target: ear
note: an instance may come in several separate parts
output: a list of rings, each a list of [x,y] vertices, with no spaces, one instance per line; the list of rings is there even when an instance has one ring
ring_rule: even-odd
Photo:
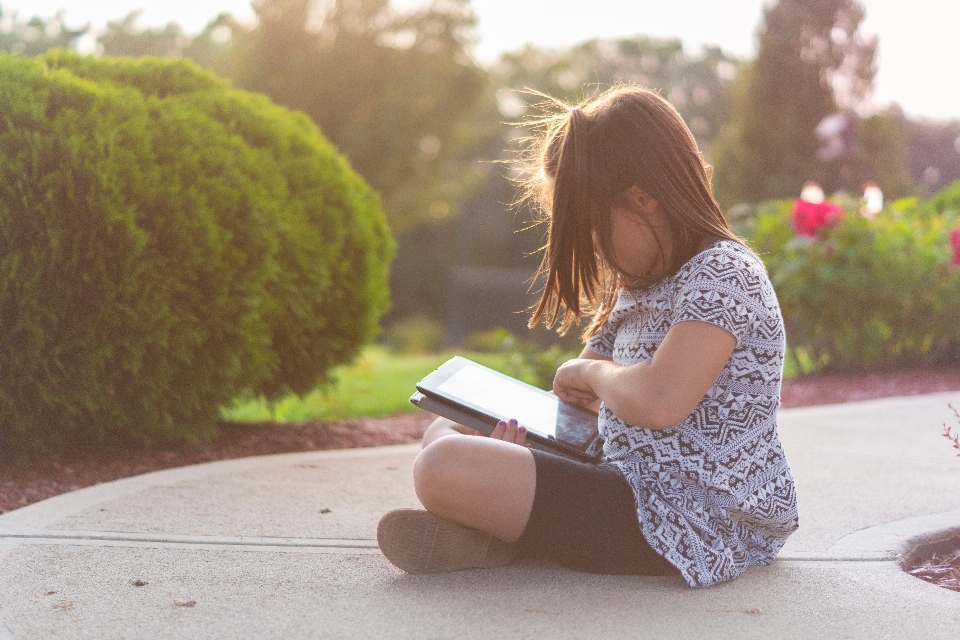
[[[646,216],[654,214],[659,208],[659,202],[653,196],[635,185],[628,188],[625,194],[628,203],[636,208]]]

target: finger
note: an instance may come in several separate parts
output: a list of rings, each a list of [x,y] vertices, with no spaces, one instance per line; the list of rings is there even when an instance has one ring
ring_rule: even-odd
[[[590,405],[598,399],[594,394],[584,393],[580,393],[578,398],[578,402],[583,405]]]
[[[555,384],[554,389],[554,393],[563,400],[567,402],[576,401],[583,399],[588,399],[595,398],[595,394],[592,388],[585,386],[561,384]]]
[[[517,435],[516,444],[523,446],[528,446],[526,442],[527,432],[526,427],[521,425],[518,429]]]
[[[555,395],[562,397],[566,392],[566,387],[559,379],[559,375],[554,378],[552,386],[552,390]]]
[[[559,384],[555,381],[552,390],[554,394],[563,400],[569,402],[573,391],[573,389],[565,385]]]
[[[563,388],[556,392],[555,393],[558,397],[565,402],[572,404],[578,404],[584,402],[584,399],[589,397],[591,394],[575,388]]]
[[[515,443],[517,439],[519,425],[517,419],[510,419],[506,424],[503,440],[511,443]]]
[[[490,437],[496,439],[503,439],[504,434],[506,427],[506,422],[501,420],[490,434]]]

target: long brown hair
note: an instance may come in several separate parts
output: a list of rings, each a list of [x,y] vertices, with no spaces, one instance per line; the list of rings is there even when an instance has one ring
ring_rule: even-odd
[[[561,112],[533,121],[535,133],[526,156],[529,169],[521,202],[530,202],[549,227],[539,272],[546,282],[528,325],[532,328],[542,320],[549,329],[558,324],[562,335],[585,315],[593,316],[584,336],[595,334],[610,315],[619,287],[637,291],[655,285],[673,274],[709,241],[723,239],[738,241],[712,194],[708,171],[690,131],[675,108],[656,93],[639,87],[617,86],[582,107],[570,107],[554,100]],[[634,185],[656,199],[667,220],[672,241],[667,249],[654,228],[638,211],[637,215],[655,237],[661,256],[659,271],[639,276],[625,272],[615,261],[611,233],[611,206]]]

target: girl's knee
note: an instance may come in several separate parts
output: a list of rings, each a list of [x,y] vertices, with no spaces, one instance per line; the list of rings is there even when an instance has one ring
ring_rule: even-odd
[[[459,435],[451,435],[436,440],[425,447],[417,456],[413,471],[414,487],[417,495],[424,507],[430,510],[441,502],[449,500],[462,476],[463,463],[469,454],[469,436]]]

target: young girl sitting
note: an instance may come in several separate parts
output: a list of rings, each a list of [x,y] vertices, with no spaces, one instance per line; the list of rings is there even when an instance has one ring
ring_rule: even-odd
[[[776,297],[761,261],[734,236],[712,195],[708,174],[694,139],[674,107],[653,92],[621,86],[546,123],[537,156],[541,162],[528,193],[550,222],[542,266],[547,281],[530,323],[567,330],[583,316],[592,313],[584,352],[558,369],[552,389],[561,399],[599,410],[599,431],[606,443],[600,465],[580,463],[525,447],[526,429],[514,421],[500,424],[490,437],[472,437],[470,430],[439,417],[427,430],[414,469],[415,489],[425,510],[395,510],[383,516],[377,539],[386,558],[406,572],[425,573],[506,565],[523,551],[576,570],[608,574],[681,575],[690,586],[707,586],[739,576],[749,567],[769,564],[798,523],[794,483],[778,437],[776,424],[785,341],[783,322]]]

